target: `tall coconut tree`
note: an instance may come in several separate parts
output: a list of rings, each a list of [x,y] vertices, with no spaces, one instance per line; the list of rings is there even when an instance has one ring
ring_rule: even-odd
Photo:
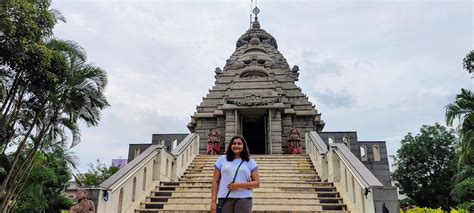
[[[459,162],[458,163],[458,172],[455,177],[454,186],[451,194],[454,200],[458,201],[462,206],[463,208],[474,209],[474,93],[467,89],[461,89],[461,93],[457,95],[454,103],[450,104],[446,106],[446,122],[448,126],[453,126],[454,121],[459,121],[457,127],[460,133],[460,139],[458,151]],[[463,60],[463,67],[470,73],[474,73],[474,51],[471,51]]]
[[[65,61],[63,61],[67,66],[61,72],[57,80],[42,98],[37,111],[42,112],[37,114],[39,118],[35,124],[35,130],[29,139],[32,148],[27,151],[26,155],[19,154],[25,158],[13,161],[12,168],[2,184],[7,193],[4,197],[2,204],[5,208],[13,208],[8,206],[9,200],[19,191],[18,187],[31,169],[36,152],[50,146],[50,142],[58,142],[66,143],[66,131],[69,131],[72,138],[70,146],[76,146],[80,141],[80,137],[79,122],[83,121],[89,126],[93,126],[97,125],[100,119],[100,111],[109,106],[104,94],[104,90],[107,84],[107,76],[104,70],[91,64],[86,63],[85,53],[78,45],[73,42],[53,39],[49,41],[47,46],[57,54],[61,55]],[[17,168],[25,168],[20,170]]]

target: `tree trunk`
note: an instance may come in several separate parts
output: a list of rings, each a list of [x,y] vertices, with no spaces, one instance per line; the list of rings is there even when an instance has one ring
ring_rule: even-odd
[[[25,148],[27,140],[28,140],[29,136],[36,125],[36,122],[37,124],[39,117],[40,112],[41,113],[42,109],[40,109],[38,113],[36,113],[35,117],[31,126],[24,138],[19,145],[15,154],[15,155],[11,168],[8,172],[6,177],[3,181],[0,190],[0,198],[2,201],[2,205],[0,206],[0,210],[6,207],[7,202],[5,198],[9,193],[7,187],[8,184],[13,176],[17,176],[15,175],[20,172],[19,168],[17,172],[16,167],[18,163],[22,150]],[[44,103],[43,106],[44,108]]]
[[[18,72],[15,77],[14,82],[13,80],[12,86],[9,92],[8,92],[4,102],[3,103],[1,108],[0,111],[1,112],[3,113],[6,107],[12,101],[8,101],[11,99],[12,94],[14,94],[17,88],[19,77],[20,79],[21,72]]]
[[[9,184],[12,186],[7,188],[7,183],[8,185],[9,180],[14,180],[11,182],[16,182],[21,181],[26,178],[24,174],[30,170],[33,162],[34,157],[38,148],[44,144],[43,139],[47,131],[50,127],[52,123],[56,116],[56,113],[50,120],[48,124],[42,128],[37,139],[37,141],[32,149],[28,154],[23,164],[19,168],[23,169],[19,171],[14,173],[13,172],[9,172],[10,177],[7,176],[9,179],[2,184],[2,192],[6,193],[2,196],[2,202],[0,208],[14,208],[9,205],[10,200],[13,196],[17,196],[15,192],[18,184]],[[14,169],[13,165],[10,171]]]
[[[10,125],[11,126],[12,130],[17,119],[18,118],[16,118],[23,102],[22,100],[25,94],[25,88],[20,94],[18,101],[18,102],[15,106],[14,110],[10,116],[8,116],[9,118],[7,122],[5,123],[4,124],[6,129],[4,130],[10,129]],[[12,131],[5,131],[5,135],[1,135],[0,141],[5,143],[4,146],[4,147],[1,153],[4,155],[8,146],[9,142],[11,142],[12,138],[14,135],[14,130]],[[5,119],[8,117],[2,117]]]

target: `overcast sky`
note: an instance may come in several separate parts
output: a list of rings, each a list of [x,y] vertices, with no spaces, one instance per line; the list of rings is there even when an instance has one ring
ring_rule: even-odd
[[[423,124],[444,123],[445,106],[453,101],[456,94],[463,88],[473,89],[473,81],[467,72],[462,69],[462,60],[473,47],[473,1],[465,1],[281,1],[259,0],[258,5],[261,10],[259,18],[262,27],[276,38],[280,51],[286,58],[291,67],[297,64],[300,68],[300,79],[297,84],[321,113],[326,125],[324,131],[357,131],[359,140],[387,140],[389,154],[395,154],[400,145],[400,140],[409,132],[417,133]],[[58,38],[77,41],[88,53],[88,61],[106,70],[109,77],[109,84],[105,94],[112,106],[103,111],[100,127],[82,128],[82,142],[72,150],[79,158],[81,171],[87,171],[87,163],[99,159],[109,165],[112,158],[127,158],[129,143],[151,143],[152,133],[188,133],[186,126],[199,103],[214,83],[214,68],[222,66],[235,49],[235,41],[249,28],[250,0],[240,1],[103,1],[55,0],[52,6],[61,11],[68,22],[56,25],[55,34]]]

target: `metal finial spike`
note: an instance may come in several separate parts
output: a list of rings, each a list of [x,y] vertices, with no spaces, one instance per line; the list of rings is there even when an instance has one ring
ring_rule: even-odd
[[[251,11],[255,14],[255,18],[257,18],[257,16],[260,12],[260,10],[257,6]]]

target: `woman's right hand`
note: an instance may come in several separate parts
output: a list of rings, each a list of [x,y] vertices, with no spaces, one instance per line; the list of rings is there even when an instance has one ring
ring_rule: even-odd
[[[212,213],[216,213],[217,209],[217,205],[214,201],[213,203],[212,201],[211,206],[210,212]]]

